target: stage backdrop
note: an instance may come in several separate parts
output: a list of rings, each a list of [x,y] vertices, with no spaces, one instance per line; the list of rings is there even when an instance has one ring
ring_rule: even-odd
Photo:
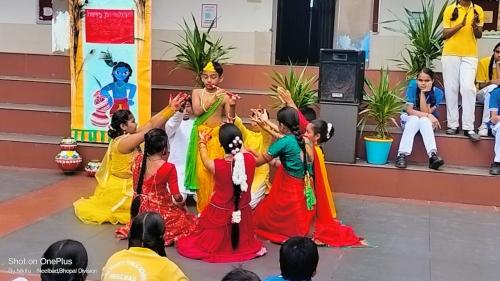
[[[150,99],[151,91],[151,7],[150,0],[91,0],[87,1],[69,0],[69,6],[71,34],[70,44],[71,92],[71,129],[72,135],[77,141],[98,142],[108,142],[107,132],[113,112],[120,109],[130,109],[134,115],[139,126],[149,120],[151,113]]]

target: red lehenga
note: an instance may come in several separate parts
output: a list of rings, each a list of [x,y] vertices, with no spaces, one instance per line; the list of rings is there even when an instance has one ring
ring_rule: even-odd
[[[314,162],[315,166],[314,172],[316,180],[315,193],[317,200],[316,204],[308,208],[306,201],[304,178],[295,177],[289,174],[284,167],[280,166],[274,176],[270,193],[257,207],[254,214],[256,228],[255,232],[258,236],[276,243],[282,243],[294,236],[312,236],[318,243],[336,247],[351,246],[364,246],[363,241],[354,232],[351,227],[341,224],[334,216],[333,202],[326,192],[330,192],[323,159],[319,157],[318,151],[316,149]],[[291,150],[295,149],[295,155],[300,155],[300,149],[293,139],[283,137],[280,142],[290,142],[285,145],[278,145],[278,151],[274,150],[274,143],[270,148],[276,156],[279,156],[282,163],[293,162]],[[310,232],[314,225],[314,234]]]
[[[170,245],[178,239],[186,236],[193,232],[196,227],[196,219],[194,215],[187,213],[185,208],[174,204],[172,196],[180,193],[177,182],[177,175],[175,167],[172,163],[165,162],[156,172],[155,174],[144,180],[142,189],[141,200],[141,205],[139,210],[139,214],[146,212],[158,212],[162,217],[165,224],[165,232],[164,237],[166,246]],[[134,172],[134,188],[136,185],[142,160],[142,155],[138,155],[134,161],[133,174]],[[123,239],[127,237],[130,229],[131,221],[128,224],[115,230],[116,236]]]
[[[283,243],[289,238],[295,236],[308,236],[312,220],[315,213],[314,210],[308,210],[306,204],[306,200],[304,192],[304,180],[288,175],[283,166],[280,166],[275,173],[269,195],[261,201],[255,210],[254,219],[256,226],[255,232],[258,236],[276,243]]]
[[[215,181],[214,192],[208,205],[202,212],[199,218],[197,230],[191,235],[181,239],[176,242],[176,246],[179,254],[186,257],[215,263],[234,262],[239,262],[248,260],[263,255],[266,251],[261,241],[255,238],[252,216],[252,211],[249,205],[251,198],[251,192],[250,187],[247,192],[242,192],[239,204],[239,208],[241,211],[241,221],[239,224],[239,243],[237,249],[232,249],[231,242],[231,217],[234,210],[233,187],[231,173],[231,163],[223,159],[214,159],[215,171]],[[255,168],[255,159],[251,154],[245,153],[244,155],[248,186],[252,186]]]
[[[329,246],[337,247],[350,246],[364,246],[365,244],[363,240],[356,235],[352,227],[342,224],[336,219],[336,215],[331,194],[331,190],[324,162],[324,156],[320,146],[314,146],[314,172],[315,194],[317,199],[316,206],[316,212],[314,224],[314,230],[313,239],[318,242],[323,243]]]

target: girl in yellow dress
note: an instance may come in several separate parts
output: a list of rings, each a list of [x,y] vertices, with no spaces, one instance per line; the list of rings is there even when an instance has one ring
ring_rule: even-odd
[[[179,110],[188,96],[184,94],[179,94],[175,98],[171,98],[168,106],[154,116],[143,126],[138,129],[133,114],[128,110],[118,110],[112,116],[110,128],[108,134],[112,140],[109,144],[108,149],[103,159],[102,164],[95,177],[98,183],[94,195],[88,198],[82,198],[73,203],[76,216],[85,223],[92,224],[101,224],[107,222],[114,224],[120,223],[125,225],[130,219],[130,207],[133,194],[132,173],[131,166],[139,145],[143,142],[145,133],[154,128],[163,128],[166,122],[175,112]]]

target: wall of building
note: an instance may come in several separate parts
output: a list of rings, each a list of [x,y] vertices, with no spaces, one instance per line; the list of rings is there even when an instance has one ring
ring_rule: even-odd
[[[176,54],[169,45],[160,40],[176,40],[180,30],[179,26],[184,18],[190,21],[192,13],[199,23],[201,19],[201,3],[218,4],[218,21],[217,26],[213,31],[214,36],[222,36],[224,44],[230,45],[237,48],[232,54],[232,63],[267,64],[271,63],[273,0],[213,0],[208,2],[199,0],[182,1],[160,0],[152,0],[152,25],[153,29],[152,42],[153,59],[169,60]],[[36,23],[37,7],[37,0],[17,0],[15,1],[4,1],[0,14],[0,39],[0,52],[51,54],[51,25],[41,25]]]
[[[222,36],[225,44],[235,46],[230,62],[234,63],[255,64],[270,64],[272,60],[272,41],[273,15],[274,11],[273,4],[276,0],[211,0],[209,4],[217,4],[219,20],[217,27],[212,34],[216,36]],[[392,69],[398,69],[390,59],[397,59],[402,50],[407,42],[404,36],[387,30],[381,27],[378,33],[370,33],[372,16],[373,0],[337,0],[337,14],[335,26],[335,37],[337,41],[340,35],[348,35],[352,46],[363,45],[361,41],[369,43],[369,69],[377,69],[384,66],[388,66]],[[0,52],[51,54],[51,26],[36,24],[37,0],[4,1],[0,13],[0,39]],[[152,0],[153,8],[152,20],[153,24],[153,59],[160,60],[171,60],[176,53],[171,46],[160,40],[176,40],[179,33],[179,25],[184,18],[189,19],[192,13],[199,21],[201,17],[201,4],[206,1],[196,0],[182,1],[160,0]],[[380,11],[379,22],[395,19],[391,11],[398,16],[404,17],[403,6],[413,11],[420,11],[420,1],[408,0],[380,0]],[[494,38],[484,38],[479,41],[479,48],[481,56],[490,54],[492,48],[500,39]],[[436,10],[443,4],[445,0],[435,0]],[[368,35],[369,41],[364,41]],[[436,63],[438,71],[440,64]]]

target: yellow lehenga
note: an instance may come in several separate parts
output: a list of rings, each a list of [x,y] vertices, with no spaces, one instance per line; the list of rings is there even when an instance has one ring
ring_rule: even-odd
[[[82,198],[74,202],[75,215],[86,224],[101,224],[107,222],[114,224],[126,224],[130,219],[130,211],[131,199],[133,195],[133,183],[131,166],[136,152],[125,154],[119,152],[117,148],[121,138],[119,137],[109,143],[108,149],[103,159],[102,164],[95,176],[98,183],[93,196],[86,198]]]

